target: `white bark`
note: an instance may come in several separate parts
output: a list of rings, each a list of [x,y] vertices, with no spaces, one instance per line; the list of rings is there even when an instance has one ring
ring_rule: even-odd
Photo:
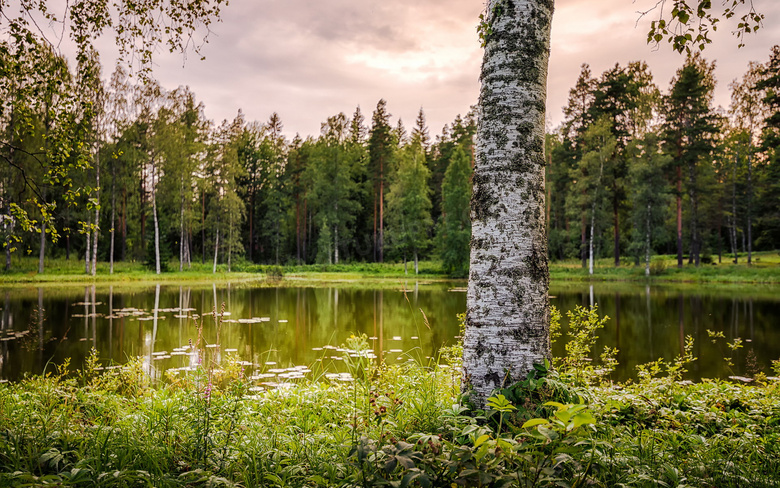
[[[651,213],[652,207],[649,201],[647,205],[646,222],[646,228],[645,259],[645,275],[649,277],[650,275],[650,266],[651,244]]]
[[[153,211],[154,229],[155,251],[155,258],[156,274],[161,274],[160,252],[159,229],[158,216],[157,212],[156,199],[156,189],[153,187],[152,194]]]
[[[41,225],[40,239],[39,262],[38,273],[41,274],[44,272],[44,263],[45,251],[46,237],[45,239],[46,231],[46,226],[45,222],[42,222]]]
[[[216,274],[217,261],[218,257],[219,241],[219,228],[217,228],[216,233],[215,246],[214,255],[213,268],[212,272]]]
[[[100,172],[99,151],[99,147],[98,147],[95,158],[96,176],[96,194],[95,215],[93,235],[92,253],[91,260],[91,275],[95,277],[96,273],[97,249],[98,245],[99,223],[100,211]]]
[[[544,143],[546,87],[553,0],[490,0],[487,6],[492,32],[487,39],[481,77],[480,110],[471,215],[473,223],[463,369],[465,391],[470,390],[477,405],[482,405],[493,389],[524,378],[536,363],[550,357],[547,243],[545,220]]]
[[[594,248],[593,250],[594,244],[595,222],[595,202],[591,214],[590,232],[589,239],[588,251],[589,255],[588,261],[589,267],[589,274],[593,276],[594,268]]]
[[[90,273],[90,267],[91,245],[91,231],[87,231],[85,234],[86,238],[85,262],[85,273],[88,274]]]
[[[115,180],[116,176],[112,174],[111,202],[110,234],[110,245],[109,254],[110,266],[109,273],[113,275],[114,268],[114,264],[115,230],[115,209],[116,203]]]
[[[183,266],[185,255],[185,243],[184,220],[184,192],[183,175],[180,179],[180,192],[181,196],[180,201],[180,235],[179,272],[183,271]]]

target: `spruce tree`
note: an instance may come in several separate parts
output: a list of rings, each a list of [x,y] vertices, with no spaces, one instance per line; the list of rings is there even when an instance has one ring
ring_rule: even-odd
[[[461,146],[456,146],[446,170],[442,184],[442,218],[438,228],[438,236],[440,253],[444,270],[453,277],[464,277],[468,275],[471,231],[470,209],[472,168],[470,162],[470,158]]]

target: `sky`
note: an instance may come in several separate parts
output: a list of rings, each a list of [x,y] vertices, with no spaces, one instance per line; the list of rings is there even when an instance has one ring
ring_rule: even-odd
[[[153,74],[168,90],[187,84],[205,106],[206,116],[216,122],[233,118],[241,108],[247,120],[266,121],[274,111],[280,115],[287,137],[317,135],[325,119],[342,111],[350,116],[359,105],[368,122],[379,98],[386,98],[394,125],[399,116],[410,131],[421,106],[425,112],[431,136],[440,135],[442,127],[477,103],[481,54],[476,28],[484,3],[479,0],[232,0],[223,12],[221,23],[213,25],[208,44],[201,50],[206,59],[201,61],[197,55],[157,53]],[[548,85],[548,124],[553,128],[562,122],[562,108],[584,62],[589,64],[595,76],[617,64],[646,59],[658,86],[665,91],[684,58],[665,44],[656,49],[645,42],[649,18],[639,19],[638,11],[656,4],[656,0],[556,0]],[[715,105],[729,106],[728,83],[742,76],[749,61],[766,62],[772,46],[780,41],[780,2],[773,0],[755,0],[756,7],[767,17],[758,33],[748,37],[746,46],[738,50],[738,41],[730,33],[731,25],[722,25],[703,54],[716,63]],[[99,41],[105,59],[112,59],[111,39]]]

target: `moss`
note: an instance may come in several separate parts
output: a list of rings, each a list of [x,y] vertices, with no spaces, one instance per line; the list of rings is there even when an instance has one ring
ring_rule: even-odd
[[[476,220],[484,221],[495,215],[494,208],[498,202],[498,198],[492,188],[488,177],[482,174],[475,173],[473,179],[474,188],[471,201],[471,206]]]

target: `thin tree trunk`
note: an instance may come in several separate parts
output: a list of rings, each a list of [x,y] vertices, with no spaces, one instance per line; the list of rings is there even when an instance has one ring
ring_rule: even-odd
[[[747,260],[748,266],[752,266],[752,195],[753,191],[752,178],[752,168],[751,153],[749,150],[747,158],[748,179],[747,204]]]
[[[335,212],[337,222],[334,226],[334,258],[335,264],[339,264],[339,247],[338,224],[338,202],[334,203],[335,208]]]
[[[254,228],[253,224],[254,218],[254,205],[255,193],[254,189],[250,189],[249,210],[248,214],[249,224],[249,249],[248,253],[249,261],[254,262],[253,258],[254,238]],[[296,216],[297,219],[297,213]]]
[[[115,183],[115,169],[112,163],[112,173],[111,196],[111,206],[110,229],[110,241],[109,258],[110,264],[109,273],[113,275],[114,267],[115,241],[115,208],[116,204]]]
[[[589,275],[593,275],[594,269],[594,244],[595,222],[595,203],[594,205],[591,214],[590,232],[588,250],[588,263]]]
[[[489,0],[487,7],[491,31],[487,36],[481,76],[480,115],[477,134],[478,146],[473,179],[471,255],[463,361],[463,388],[479,408],[494,389],[524,378],[533,366],[550,358],[547,241],[545,219],[544,148],[546,84],[553,2],[549,0]]]
[[[619,203],[617,197],[614,197],[613,204],[614,226],[614,264],[615,268],[620,266],[620,242],[619,219]]]
[[[185,255],[185,239],[186,237],[184,229],[184,211],[185,207],[184,190],[184,180],[183,175],[180,178],[180,237],[179,241],[180,246],[179,253],[179,271],[182,272],[184,263]]]
[[[206,247],[205,244],[206,243],[205,236],[205,190],[203,190],[201,195],[202,217],[201,237],[202,239],[202,264],[205,264]]]
[[[5,268],[6,272],[11,270],[11,250],[10,239],[6,236],[5,257],[6,257]],[[10,223],[8,231],[9,234],[13,234],[15,225],[15,220],[12,216],[10,219]]]
[[[689,167],[689,178],[690,182],[689,197],[691,201],[691,206],[692,212],[691,216],[692,238],[692,244],[691,248],[692,254],[691,258],[693,259],[695,267],[699,267],[700,263],[700,254],[701,246],[699,233],[698,212],[698,196],[696,187],[697,181],[695,164],[692,163]]]
[[[378,205],[377,198],[377,189],[375,186],[374,191],[374,198],[373,221],[373,239],[374,247],[373,251],[374,257],[374,262],[378,262],[378,248],[377,225],[377,209]]]
[[[677,263],[678,268],[683,268],[683,252],[682,229],[682,168],[679,164],[676,169],[677,183],[676,206],[677,228]],[[678,147],[678,162],[680,157],[680,150]]]
[[[414,267],[415,275],[417,275],[419,274],[419,270],[418,253],[416,248],[415,247],[414,254]]]
[[[339,244],[338,229],[338,225],[334,225],[334,262],[335,264],[339,264]]]
[[[45,239],[46,231],[46,225],[44,221],[41,224],[40,246],[39,255],[39,260],[38,273],[41,274],[44,272],[44,263],[45,251],[46,237]]]
[[[380,183],[379,206],[379,262],[384,262],[384,228],[383,224],[384,220],[384,207],[383,203],[384,185],[384,165],[383,158],[380,158]]]
[[[730,219],[730,241],[734,258],[734,263],[738,264],[738,255],[736,235],[736,176],[739,154],[737,153],[735,157],[732,178],[732,213]]]
[[[227,256],[228,272],[231,272],[232,242],[232,214],[233,213],[229,214],[229,232],[228,249]]]
[[[650,203],[647,204],[646,225],[646,231],[645,254],[645,275],[650,277],[650,265],[651,243],[651,210],[652,208]]]
[[[212,272],[216,274],[217,261],[218,257],[219,241],[219,228],[217,225],[215,242],[214,255],[213,268]]]
[[[153,180],[152,197],[153,210],[154,230],[155,256],[156,274],[161,274],[160,252],[159,229],[158,215],[157,211],[156,200],[156,186]]]
[[[122,261],[126,261],[127,257],[127,193],[126,189],[123,189],[123,193],[122,216],[121,220],[122,232],[122,248],[121,257]]]
[[[85,234],[86,238],[85,262],[85,274],[90,274],[90,268],[91,246],[91,231],[87,231]]]
[[[91,272],[92,276],[96,275],[97,254],[99,230],[100,206],[100,177],[99,144],[95,156],[96,182],[96,195],[95,214],[93,235]]]
[[[587,241],[587,219],[586,214],[583,210],[581,220],[581,243],[580,247],[581,263],[582,268],[586,268],[587,264],[587,248],[588,250]]]

